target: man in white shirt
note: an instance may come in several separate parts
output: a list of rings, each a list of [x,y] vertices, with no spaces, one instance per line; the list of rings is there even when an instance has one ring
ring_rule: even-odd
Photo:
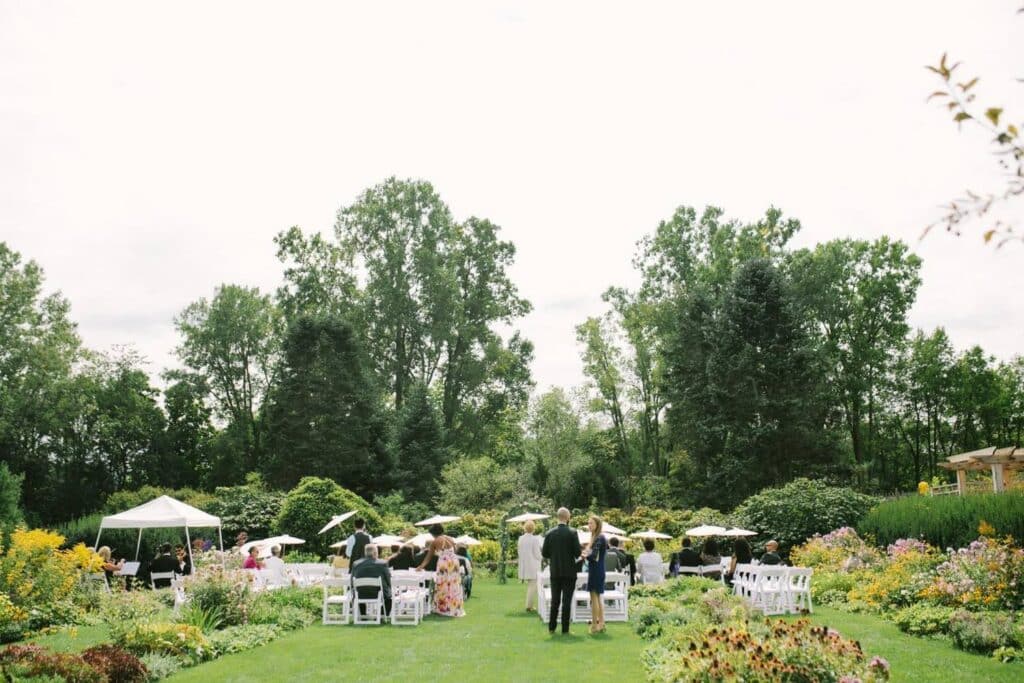
[[[264,561],[264,570],[268,573],[267,580],[269,585],[283,586],[289,583],[285,571],[285,564],[280,557],[281,549],[280,545],[274,545],[271,550],[271,556]]]

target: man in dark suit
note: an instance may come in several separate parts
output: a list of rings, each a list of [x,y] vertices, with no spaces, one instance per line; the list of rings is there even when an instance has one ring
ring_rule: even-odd
[[[365,545],[363,557],[351,565],[350,572],[353,589],[355,579],[372,578],[379,578],[382,584],[385,614],[390,615],[392,603],[391,584],[391,572],[386,563],[378,561],[378,549],[375,544]],[[376,596],[376,591],[372,588],[358,588],[358,597],[362,599],[369,599]]]
[[[562,622],[562,634],[569,633],[572,603],[577,575],[576,564],[581,555],[581,545],[576,531],[568,525],[570,514],[569,510],[563,507],[557,511],[558,526],[546,533],[542,547],[542,557],[548,560],[551,584],[551,601],[549,607],[549,633],[554,634],[557,623],[559,603],[561,604]]]
[[[670,566],[670,571],[674,577],[679,575],[679,567],[697,567],[702,565],[700,555],[692,549],[692,543],[690,537],[684,537],[682,543],[682,547],[680,551],[672,555]]]
[[[149,564],[149,573],[164,573],[168,572],[181,573],[181,569],[178,560],[171,555],[172,547],[170,543],[164,543],[160,549],[160,554]],[[155,588],[168,588],[171,584],[170,579],[158,579],[152,582]]]

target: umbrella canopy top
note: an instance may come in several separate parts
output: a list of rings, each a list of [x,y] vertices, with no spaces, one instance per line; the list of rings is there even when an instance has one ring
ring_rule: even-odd
[[[506,519],[506,522],[519,523],[529,521],[535,521],[549,518],[551,515],[528,512]]]
[[[148,502],[117,514],[103,517],[100,528],[163,528],[186,527],[221,527],[221,519],[168,496],[163,495]]]
[[[733,527],[728,529],[720,535],[727,537],[746,537],[753,536],[757,535],[757,532],[752,531],[736,527]]]
[[[624,530],[607,522],[602,522],[602,533],[609,535],[624,537],[628,536],[627,532]]]
[[[248,553],[252,547],[259,547],[264,550],[269,554],[270,549],[276,545],[291,545],[304,544],[305,540],[287,535],[282,535],[259,540],[250,541],[239,547],[240,553],[244,555]]]
[[[453,540],[458,544],[470,546],[480,545],[482,542],[470,536],[466,535],[461,535]]]
[[[434,538],[435,537],[428,533],[421,533],[407,540],[407,542],[415,545],[421,547],[425,546],[429,542],[433,541]]]
[[[724,527],[712,525],[700,525],[700,526],[692,528],[686,531],[686,535],[698,537],[705,536],[716,536],[723,535],[726,530]]]
[[[630,537],[668,540],[672,538],[672,536],[649,529],[648,530],[631,534]]]
[[[343,522],[355,515],[357,511],[353,510],[339,515],[335,515],[317,534],[321,534]]]
[[[415,526],[429,526],[435,524],[443,524],[457,521],[461,519],[461,517],[457,516],[435,515],[415,523]]]
[[[389,534],[383,534],[376,537],[372,538],[372,543],[379,546],[383,546],[400,545],[406,542],[402,537]]]

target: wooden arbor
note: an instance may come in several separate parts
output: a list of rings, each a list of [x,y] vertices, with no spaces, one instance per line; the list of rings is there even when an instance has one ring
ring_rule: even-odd
[[[998,448],[990,447],[965,453],[950,456],[945,463],[939,463],[939,467],[955,471],[957,478],[956,493],[962,495],[967,492],[967,471],[990,471],[992,479],[992,491],[998,493],[1004,491],[1013,480],[1013,473],[1024,470],[1024,447],[1010,447]]]

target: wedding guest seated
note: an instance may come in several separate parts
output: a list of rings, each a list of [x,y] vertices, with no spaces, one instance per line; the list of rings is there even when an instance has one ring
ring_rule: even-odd
[[[679,576],[679,567],[697,567],[701,566],[701,560],[700,556],[692,547],[692,540],[688,537],[684,537],[682,541],[682,546],[679,552],[672,555],[670,562],[670,571],[673,576]]]
[[[749,544],[744,538],[738,538],[734,543],[734,551],[731,558],[729,568],[725,576],[726,583],[731,586],[733,582],[733,576],[736,570],[737,564],[750,564],[753,558],[751,549]]]
[[[385,614],[390,614],[392,602],[391,589],[391,571],[385,563],[378,560],[378,547],[372,543],[364,547],[364,556],[350,567],[352,588],[356,579],[373,578],[380,578],[383,590],[383,595],[385,610]],[[372,588],[358,588],[358,596],[361,600],[376,597],[376,591]]]
[[[191,561],[184,546],[179,544],[175,548],[175,555],[177,559],[179,568],[175,571],[182,575],[192,575],[192,568]]]
[[[779,543],[774,540],[769,540],[765,545],[766,552],[760,557],[760,563],[766,565],[779,565],[782,561],[778,553]]]
[[[274,545],[271,549],[271,556],[263,561],[264,567],[268,573],[267,580],[270,585],[281,586],[287,585],[290,583],[285,571],[285,562],[280,558],[281,548],[279,545]]]
[[[176,573],[180,573],[180,569],[177,558],[171,556],[172,547],[170,543],[165,543],[160,548],[160,553],[149,565],[149,574],[171,572]],[[153,583],[154,588],[165,588],[171,585],[170,579],[156,579]]]
[[[606,556],[606,571],[628,571],[631,585],[635,584],[636,568],[636,559],[629,553],[620,547],[621,540],[617,536],[612,536],[609,540],[609,550]],[[612,555],[616,556],[617,562],[609,559]],[[616,568],[612,569],[613,563]]]
[[[464,599],[468,599],[471,596],[473,579],[472,567],[472,563],[469,557],[468,550],[465,545],[460,544],[456,548],[456,557],[459,563],[462,580]]]
[[[393,570],[407,570],[415,568],[418,564],[415,559],[413,552],[413,546],[409,544],[405,544],[400,547],[397,552],[392,555],[388,560],[388,566]]]
[[[254,546],[249,549],[248,555],[243,564],[243,569],[264,569],[264,563],[259,558],[259,546]]]
[[[655,545],[652,539],[647,538],[642,541],[646,552],[640,554],[636,561],[637,565],[637,571],[641,578],[641,582],[645,584],[654,584],[661,583],[664,579],[661,554],[654,552]]]
[[[709,537],[705,540],[701,555],[701,564],[705,566],[712,565],[721,565],[721,557],[717,542],[714,538]],[[721,578],[721,571],[716,572],[709,572],[704,574],[705,577],[717,580]]]
[[[414,567],[420,567],[423,563],[423,561],[429,557],[429,562],[422,568],[426,571],[435,572],[437,568],[437,555],[429,553],[429,545],[414,556]]]

